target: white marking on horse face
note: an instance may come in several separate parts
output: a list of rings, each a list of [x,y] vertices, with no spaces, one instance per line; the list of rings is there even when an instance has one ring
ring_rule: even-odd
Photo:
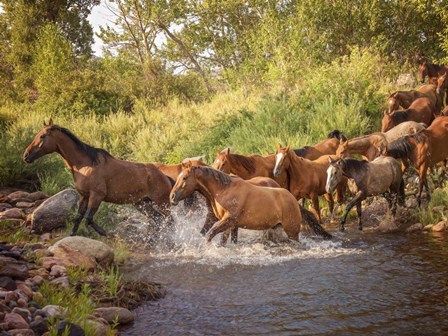
[[[279,164],[283,157],[283,153],[280,153],[276,154],[276,159],[275,168],[277,168]]]
[[[179,175],[180,178],[183,174],[183,173],[182,171]]]
[[[221,159],[216,159],[215,162],[217,164],[219,164],[220,160]]]
[[[389,99],[389,104],[393,104],[394,103],[392,99]]]
[[[335,168],[331,165],[330,165],[327,170],[327,177],[325,191],[326,189],[327,193],[330,193],[331,185],[331,179],[332,173],[334,169]]]

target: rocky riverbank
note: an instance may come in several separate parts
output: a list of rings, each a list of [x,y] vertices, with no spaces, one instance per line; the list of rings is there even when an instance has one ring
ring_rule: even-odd
[[[120,325],[131,323],[135,319],[132,310],[145,301],[159,299],[165,295],[165,291],[160,285],[143,281],[126,281],[120,271],[120,265],[124,260],[116,254],[117,239],[108,239],[104,241],[82,237],[64,237],[65,233],[56,229],[63,227],[73,213],[77,200],[74,190],[66,190],[50,198],[42,193],[30,193],[19,191],[4,190],[0,198],[0,335],[62,335],[65,329],[70,329],[69,335],[115,335]]]

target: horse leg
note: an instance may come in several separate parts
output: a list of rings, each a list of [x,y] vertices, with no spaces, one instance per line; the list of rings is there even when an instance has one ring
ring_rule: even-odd
[[[88,199],[80,194],[79,204],[77,214],[74,220],[73,227],[72,231],[70,235],[75,236],[78,230],[80,224],[87,210],[88,203]]]
[[[311,194],[312,207],[312,211],[318,219],[320,224],[322,224],[322,220],[320,215],[320,211],[318,195],[316,194]]]
[[[215,223],[205,236],[207,242],[211,242],[212,239],[218,234],[226,230],[232,226],[232,220],[231,218],[227,216],[226,218],[226,216],[222,218],[222,219]]]
[[[238,226],[237,228],[236,226],[232,228],[231,233],[231,241],[233,244],[237,244],[238,236]]]
[[[346,209],[342,217],[342,219],[339,226],[339,231],[343,232],[345,229],[344,224],[345,226],[346,219],[348,214],[352,207],[358,203],[361,204],[362,200],[366,198],[366,195],[361,191],[359,191],[355,197],[347,204]]]
[[[227,243],[229,236],[231,236],[231,241],[234,245],[235,244],[237,243],[238,229],[237,227],[232,227],[234,228],[229,228],[221,234],[221,244],[224,245]]]
[[[363,229],[362,224],[362,211],[361,202],[358,202],[356,205],[357,214],[358,218],[358,229],[361,230]]]
[[[444,179],[445,179],[446,173],[446,168],[447,162],[448,160],[446,159],[440,162],[440,163],[442,170],[441,168],[441,173],[439,177],[439,181],[440,179],[442,184]]]
[[[337,212],[339,208],[342,204],[344,199],[344,195],[346,191],[347,186],[347,182],[342,182],[338,184],[336,190],[336,205],[331,213],[329,222],[331,223],[334,221],[334,217]]]
[[[430,197],[429,193],[429,189],[427,179],[427,167],[426,163],[423,163],[421,167],[419,167],[419,189],[417,195],[417,199],[418,207],[421,207],[421,197],[423,190],[424,185],[427,195],[427,201],[429,202]]]
[[[89,196],[87,211],[86,210],[85,218],[87,222],[87,224],[93,228],[97,233],[103,236],[107,236],[107,234],[105,230],[94,222],[93,218],[101,203],[104,198],[104,197],[95,192],[91,192]]]
[[[331,221],[334,209],[334,200],[332,195],[327,193],[325,195],[324,193],[324,198],[325,198],[327,202],[329,207],[330,219]]]

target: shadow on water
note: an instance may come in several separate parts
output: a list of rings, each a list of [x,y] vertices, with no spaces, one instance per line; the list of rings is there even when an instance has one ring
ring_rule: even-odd
[[[359,232],[352,226],[345,235],[334,232],[335,238],[329,242],[302,237],[301,243],[281,245],[268,243],[262,240],[260,233],[241,230],[240,241],[236,246],[207,245],[198,233],[201,220],[191,219],[185,221],[178,219],[178,229],[174,235],[174,248],[160,252],[156,250],[135,260],[125,269],[129,277],[150,279],[164,284],[168,291],[166,298],[156,302],[149,302],[136,310],[137,320],[119,334],[126,335],[414,335],[448,335],[448,277],[448,236],[444,234],[382,234],[370,232]]]

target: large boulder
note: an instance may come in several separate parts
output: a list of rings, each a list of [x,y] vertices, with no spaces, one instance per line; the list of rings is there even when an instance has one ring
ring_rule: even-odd
[[[67,221],[71,219],[74,212],[76,210],[79,198],[79,194],[73,189],[66,189],[49,198],[37,207],[31,216],[31,224],[32,230],[39,234],[46,232],[49,232],[57,228],[65,226]]]
[[[93,258],[97,263],[105,265],[112,263],[114,260],[114,250],[103,242],[96,240],[79,236],[74,236],[72,237],[67,237],[60,240],[50,247],[49,251],[53,253],[55,257],[62,257],[66,255],[68,251],[76,251],[86,256]]]
[[[126,324],[134,321],[135,318],[133,313],[126,308],[118,307],[106,307],[102,308],[98,308],[94,310],[94,315],[102,318],[110,324],[115,323],[122,324]]]

